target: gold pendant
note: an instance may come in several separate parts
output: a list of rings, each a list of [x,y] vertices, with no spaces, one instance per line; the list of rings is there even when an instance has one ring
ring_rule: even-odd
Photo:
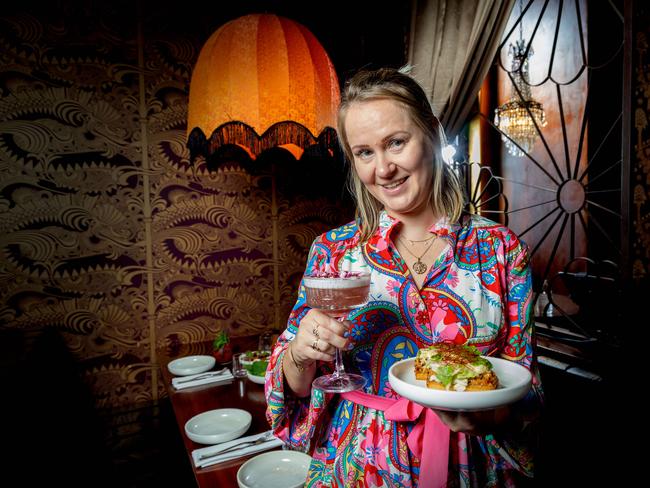
[[[427,265],[423,263],[419,258],[413,265],[413,270],[418,274],[422,274],[426,272],[427,270]]]

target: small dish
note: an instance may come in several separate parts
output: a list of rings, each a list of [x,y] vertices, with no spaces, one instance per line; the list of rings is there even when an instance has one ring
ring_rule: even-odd
[[[452,411],[475,411],[492,409],[518,401],[525,396],[532,384],[532,377],[528,369],[515,362],[500,358],[484,357],[492,363],[493,369],[499,380],[499,386],[496,390],[476,391],[454,391],[440,390],[427,388],[425,381],[415,379],[414,368],[415,358],[404,359],[392,365],[388,373],[390,385],[396,393],[416,403],[433,408]]]
[[[252,417],[250,413],[244,410],[232,408],[223,408],[204,412],[193,417],[185,423],[185,432],[188,437],[195,442],[202,444],[215,444],[225,442],[239,437],[247,431],[250,426],[252,421]]]
[[[201,355],[197,355],[195,356],[189,356],[176,359],[170,362],[167,366],[169,371],[173,374],[179,376],[184,376],[202,373],[207,371],[214,367],[216,361],[213,356]]]
[[[246,461],[239,469],[237,473],[237,481],[239,488],[299,488],[303,486],[306,480],[311,460],[311,456],[298,451],[280,450],[260,454]]]
[[[265,376],[260,376],[251,374],[248,370],[247,372],[247,376],[249,380],[255,383],[260,384],[264,384],[265,382]]]
[[[271,353],[270,351],[260,350],[253,350],[249,351],[246,351],[242,356],[241,360],[242,364],[247,365],[252,365],[256,361],[263,360],[268,361],[270,357]]]

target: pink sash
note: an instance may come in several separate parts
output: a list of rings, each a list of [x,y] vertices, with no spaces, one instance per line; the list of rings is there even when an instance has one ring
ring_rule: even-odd
[[[445,487],[447,483],[450,431],[432,410],[404,398],[397,400],[369,394],[359,391],[353,391],[340,394],[345,399],[372,409],[383,411],[386,419],[393,421],[417,421],[407,438],[407,443],[411,451],[420,461],[420,467],[419,486],[423,488],[438,488]]]

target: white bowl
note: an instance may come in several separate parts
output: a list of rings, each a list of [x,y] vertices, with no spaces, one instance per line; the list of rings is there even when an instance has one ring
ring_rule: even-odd
[[[311,459],[309,455],[297,451],[285,450],[280,450],[260,454],[245,462],[239,469],[237,473],[237,480],[239,488],[299,488],[303,486],[306,480]]]
[[[173,374],[179,376],[184,376],[202,373],[207,371],[214,367],[216,361],[213,356],[201,355],[197,355],[195,356],[189,356],[176,359],[170,362],[167,366],[169,371]]]
[[[188,420],[185,425],[185,432],[188,437],[195,442],[202,444],[215,444],[228,441],[239,437],[247,431],[250,426],[252,421],[252,417],[250,413],[244,410],[232,408],[226,408],[207,411],[197,415]]]
[[[257,384],[262,384],[262,386],[265,382],[265,376],[260,376],[254,375],[247,371],[247,376],[249,380]]]

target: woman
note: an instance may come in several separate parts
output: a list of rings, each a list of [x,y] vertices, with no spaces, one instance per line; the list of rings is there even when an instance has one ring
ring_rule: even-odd
[[[391,406],[406,405],[389,386],[387,371],[394,362],[415,355],[418,349],[439,341],[473,344],[485,355],[507,358],[531,369],[533,358],[530,315],[531,281],[526,247],[509,229],[480,217],[462,214],[463,198],[459,182],[441,155],[445,137],[421,87],[409,76],[393,68],[358,72],[346,85],[338,117],[338,135],[349,162],[351,187],[357,203],[356,221],[321,235],[312,245],[305,272],[334,270],[367,271],[371,272],[371,300],[342,324],[305,304],[303,286],[285,331],[274,348],[266,382],[267,416],[275,432],[292,447],[314,453],[306,486],[513,486],[532,475],[532,458],[528,445],[542,393],[536,376],[528,396],[517,404],[489,411],[458,413],[428,410],[409,403],[400,417]],[[332,395],[310,387],[314,377],[330,370],[336,347],[346,348],[346,370],[364,375],[368,382],[364,393]],[[408,437],[426,423],[436,441],[420,449]]]

